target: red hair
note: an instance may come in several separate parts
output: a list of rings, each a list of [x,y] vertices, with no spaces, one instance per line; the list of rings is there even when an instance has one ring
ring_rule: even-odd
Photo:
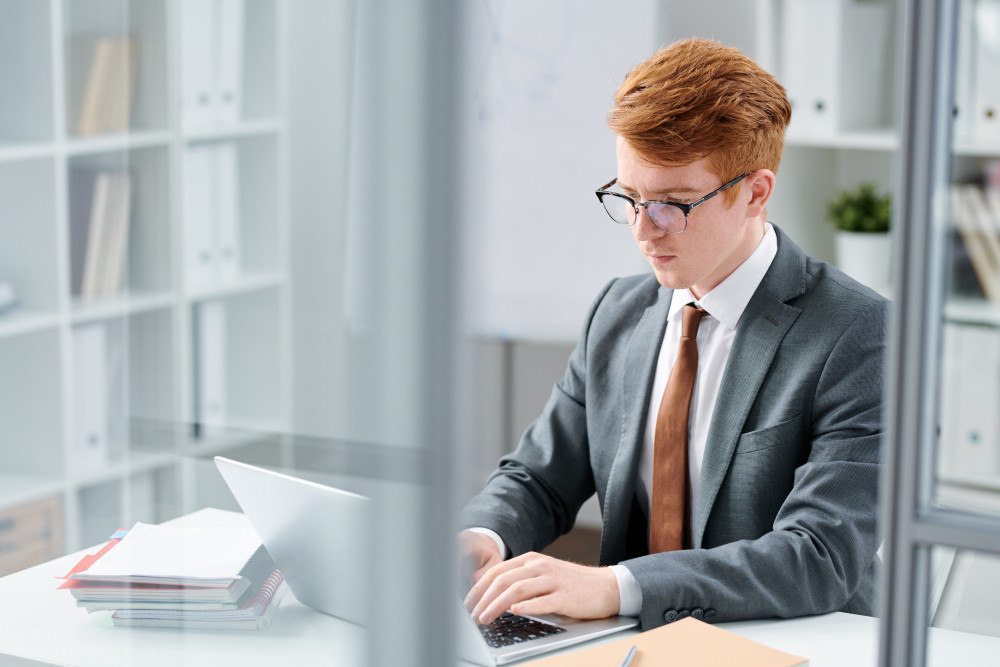
[[[663,48],[630,72],[615,94],[615,105],[608,115],[608,124],[642,159],[654,165],[671,166],[688,164],[709,157],[709,169],[725,182],[743,174],[764,168],[776,173],[783,153],[785,130],[791,118],[791,106],[783,87],[751,59],[735,49],[712,41],[687,39]],[[731,205],[738,191],[732,189],[724,193]]]

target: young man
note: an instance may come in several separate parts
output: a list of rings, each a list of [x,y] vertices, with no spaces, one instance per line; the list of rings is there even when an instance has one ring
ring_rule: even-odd
[[[617,614],[636,615],[646,629],[689,615],[713,622],[841,611],[872,614],[878,543],[877,515],[883,362],[887,301],[830,266],[807,256],[777,227],[767,222],[765,207],[773,191],[791,109],[783,88],[746,56],[713,42],[687,40],[663,49],[632,71],[618,90],[608,123],[617,135],[617,178],[597,192],[614,221],[629,225],[654,274],[611,280],[592,306],[566,372],[541,415],[463,513],[462,550],[474,573],[466,603],[475,619],[486,624],[508,608],[521,614],[556,613],[588,618]],[[571,528],[579,507],[596,490],[603,513],[601,567],[586,567],[534,553]]]

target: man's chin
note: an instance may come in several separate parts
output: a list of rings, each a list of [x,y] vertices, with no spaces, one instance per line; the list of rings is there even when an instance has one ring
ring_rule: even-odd
[[[681,277],[672,272],[661,271],[654,269],[654,273],[660,285],[666,288],[674,290],[679,289],[687,289],[690,285]]]

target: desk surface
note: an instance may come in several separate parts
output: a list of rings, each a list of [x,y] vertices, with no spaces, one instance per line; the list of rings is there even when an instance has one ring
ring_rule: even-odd
[[[113,627],[109,613],[88,614],[76,606],[68,591],[57,589],[59,580],[82,555],[72,554],[0,579],[0,666],[37,662],[61,665],[131,665],[158,666],[231,664],[236,654],[242,667],[288,664],[329,664],[332,655],[340,665],[366,665],[366,635],[362,628],[319,613],[301,605],[289,594],[268,631],[177,631]],[[755,621],[721,624],[723,628],[775,648],[809,658],[811,667],[872,667],[876,666],[878,619],[839,613],[795,619]],[[976,664],[1000,666],[1000,639],[932,628],[930,639],[930,665]],[[229,525],[242,520],[242,515],[214,510],[204,510],[178,520],[206,525]]]

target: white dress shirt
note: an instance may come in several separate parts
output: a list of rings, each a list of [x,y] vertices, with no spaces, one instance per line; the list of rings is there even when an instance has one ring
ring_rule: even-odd
[[[678,314],[684,305],[695,302],[708,313],[701,320],[697,335],[699,357],[689,416],[689,443],[688,470],[692,500],[696,498],[700,482],[700,471],[707,443],[708,432],[724,371],[740,319],[748,303],[770,266],[777,252],[776,235],[770,223],[765,223],[765,235],[751,256],[713,290],[697,301],[687,289],[674,289],[665,332],[657,362],[638,467],[635,493],[649,516],[655,426],[660,402],[679,347],[681,320]],[[637,616],[641,611],[642,595],[638,583],[626,567],[612,564],[611,569],[617,577],[621,603],[620,615]],[[499,535],[489,529],[473,528],[477,532],[487,534],[497,542],[504,559],[510,553]],[[693,521],[694,505],[692,501],[688,525]]]

